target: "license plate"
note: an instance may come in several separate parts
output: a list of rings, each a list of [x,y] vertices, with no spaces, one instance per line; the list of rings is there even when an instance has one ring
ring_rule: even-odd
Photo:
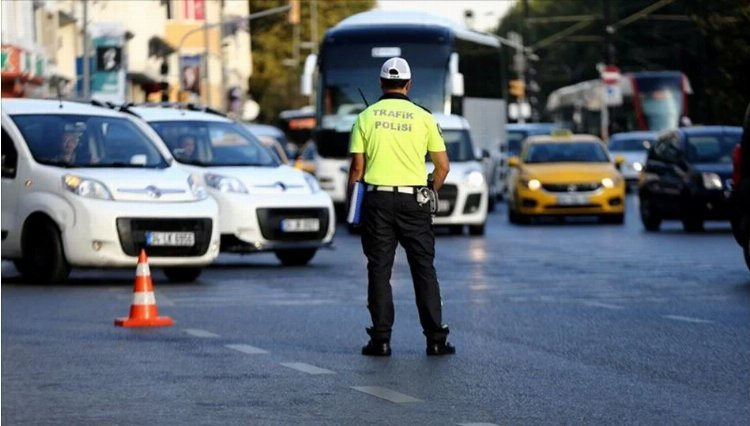
[[[557,198],[557,205],[562,205],[566,206],[575,205],[584,205],[589,204],[590,200],[588,196],[584,195],[576,194],[566,194],[564,195],[559,195]]]
[[[284,232],[315,232],[319,231],[320,227],[320,223],[319,219],[315,218],[303,218],[301,219],[283,219],[281,222],[281,230]]]
[[[193,232],[166,232],[146,231],[146,246],[193,246],[195,243],[195,236]]]
[[[446,200],[438,200],[438,212],[442,212],[449,211],[450,209],[450,201]]]

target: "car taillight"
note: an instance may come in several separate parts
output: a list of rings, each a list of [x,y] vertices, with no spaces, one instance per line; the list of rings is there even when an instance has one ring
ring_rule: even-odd
[[[737,144],[734,148],[732,158],[733,156],[733,182],[735,187],[739,186],[740,176],[740,166],[741,166],[740,162],[741,158],[741,145]]]

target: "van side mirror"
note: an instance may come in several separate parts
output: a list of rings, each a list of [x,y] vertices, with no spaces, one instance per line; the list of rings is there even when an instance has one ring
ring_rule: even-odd
[[[451,94],[454,96],[464,96],[464,78],[463,74],[459,72],[459,57],[458,53],[453,52],[450,57],[449,64],[450,77],[451,89]]]

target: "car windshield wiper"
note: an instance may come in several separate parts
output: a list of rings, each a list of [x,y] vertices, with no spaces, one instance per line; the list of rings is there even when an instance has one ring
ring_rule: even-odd
[[[88,165],[85,167],[98,168],[141,168],[152,167],[145,164],[135,164],[123,162],[113,162],[109,163],[96,163]]]
[[[186,164],[199,166],[204,167],[211,165],[213,164],[209,163],[199,160],[184,160],[176,159],[177,162],[182,164]]]
[[[67,168],[71,168],[82,167],[82,166],[74,164],[72,164],[68,162],[60,160],[40,160],[39,163],[41,164],[60,167]]]

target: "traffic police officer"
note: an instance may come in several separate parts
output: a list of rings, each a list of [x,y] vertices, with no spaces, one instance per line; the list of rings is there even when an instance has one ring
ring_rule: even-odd
[[[429,154],[435,166],[431,188],[435,191],[440,189],[449,171],[449,161],[439,127],[429,111],[411,102],[407,95],[411,87],[411,70],[406,60],[397,57],[386,60],[381,69],[380,82],[383,95],[378,101],[359,114],[352,130],[350,145],[351,163],[348,182],[350,195],[355,183],[364,180],[366,190],[362,208],[363,215],[362,242],[363,250],[368,262],[368,306],[373,326],[367,330],[371,340],[362,349],[362,354],[373,356],[391,356],[390,340],[394,316],[394,309],[390,281],[397,243],[404,247],[410,267],[421,325],[427,341],[426,354],[431,355],[455,354],[455,348],[447,341],[448,327],[442,324],[441,295],[433,262],[435,253],[430,206],[417,200],[418,189],[427,186],[426,154]]]

